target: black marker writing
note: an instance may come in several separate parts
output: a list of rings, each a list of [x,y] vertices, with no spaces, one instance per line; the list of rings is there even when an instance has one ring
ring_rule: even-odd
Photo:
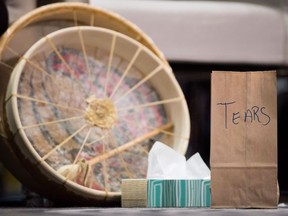
[[[228,105],[230,105],[236,102],[237,101],[233,101],[233,102],[217,103],[217,105],[224,105],[225,107],[224,111],[225,110],[224,112],[226,113],[224,113],[225,117],[225,128],[227,129],[228,128],[227,124],[228,126],[227,122],[228,110],[227,106],[228,108]]]
[[[224,120],[225,128],[228,129],[228,124],[230,120],[234,125],[238,125],[242,120],[245,123],[259,123],[265,126],[269,124],[271,120],[270,116],[267,114],[266,107],[262,106],[262,107],[257,106],[253,106],[249,109],[248,109],[243,112],[232,112],[232,116],[229,112],[228,106],[232,104],[236,103],[236,101],[231,101],[233,102],[225,102],[217,103],[217,105],[225,106],[224,107]],[[235,106],[234,109],[235,111]]]
[[[262,123],[262,125],[266,126],[267,125],[270,123],[271,119],[269,115],[264,112],[264,109],[267,109],[264,107],[263,106],[260,110],[263,115],[267,117],[267,122],[266,123]]]

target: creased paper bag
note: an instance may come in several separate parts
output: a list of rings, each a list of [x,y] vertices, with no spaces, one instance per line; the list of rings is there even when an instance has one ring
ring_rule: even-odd
[[[210,158],[211,172],[211,208],[277,208],[277,102],[276,71],[250,72],[212,72],[211,87],[211,154]]]

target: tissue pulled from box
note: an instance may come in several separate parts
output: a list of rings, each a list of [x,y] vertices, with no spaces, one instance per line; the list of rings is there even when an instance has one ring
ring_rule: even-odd
[[[148,158],[148,162],[147,179],[201,179],[210,180],[210,170],[202,159],[199,153],[197,153],[192,156],[186,161],[186,157],[178,153],[173,149],[166,145],[158,141],[157,141],[150,150]]]
[[[211,205],[210,182],[210,171],[198,153],[195,154],[186,161],[185,157],[166,145],[159,142],[156,142],[151,149],[148,156],[148,162],[147,179],[126,179],[122,180],[122,193],[121,202],[123,207],[137,207],[160,208],[167,207],[178,208],[201,207],[208,207]]]

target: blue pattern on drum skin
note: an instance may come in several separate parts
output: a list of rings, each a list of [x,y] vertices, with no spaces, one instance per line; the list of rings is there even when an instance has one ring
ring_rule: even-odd
[[[44,80],[36,84],[34,83],[33,85],[33,81],[38,81],[37,78],[33,78],[37,72],[33,71],[30,75],[29,82],[29,89],[24,89],[27,90],[25,91],[30,90],[29,95],[30,97],[35,98],[36,94],[35,93],[35,85],[37,88],[37,84],[41,86],[42,87],[42,91],[41,92],[47,102],[51,103],[56,102],[51,99],[46,90],[46,88]],[[40,125],[39,128],[40,132],[46,140],[50,146],[52,148],[62,141],[63,140],[58,140],[51,134],[51,130],[45,125]],[[34,117],[36,125],[43,122],[43,112],[42,115],[39,109],[39,105],[36,104],[39,102],[31,101],[31,107]],[[54,119],[61,119],[62,117],[58,109],[54,106],[46,106],[49,108],[44,110],[46,113],[49,112],[51,116],[54,116]],[[62,125],[64,125],[58,128],[60,128],[65,131],[68,137],[71,133],[71,130],[69,130],[70,128],[67,122],[62,122],[58,124]],[[35,143],[33,138],[27,134],[28,138],[34,147],[36,147],[38,143]],[[71,138],[76,142],[80,143],[81,141],[79,138],[75,137]],[[22,94],[21,85],[19,85],[18,92],[20,94]],[[22,113],[21,108],[21,103],[18,103],[19,111],[21,113]],[[20,117],[25,117],[25,113],[24,115],[20,115]],[[69,161],[65,162],[69,164]],[[21,76],[21,80],[22,78],[24,76]],[[39,155],[43,156],[42,154]],[[74,157],[76,156],[75,154]]]
[[[51,135],[47,129],[45,129],[45,126],[40,126],[39,128],[41,132],[47,140],[49,144],[53,145],[55,142],[54,138]],[[39,123],[43,122],[41,120],[42,118],[39,112],[38,111],[36,104],[38,102],[32,101],[31,100],[32,108],[31,106],[34,115],[35,121],[36,119],[35,123]],[[33,73],[30,74],[29,83],[30,90],[29,95],[30,97],[34,98],[35,96],[34,86],[32,82],[33,82]],[[17,102],[19,113],[23,114],[24,112],[24,115],[20,115],[21,121],[24,122],[25,112],[26,111],[22,110],[22,103],[19,102],[20,98],[19,100],[18,98],[18,104]],[[19,94],[23,94],[21,87],[21,85],[19,85],[18,88],[18,92]],[[34,146],[36,145],[33,143],[33,139],[27,134],[29,140],[32,144]],[[23,83],[24,76],[21,76],[20,79],[20,83]],[[27,90],[29,89],[24,89]]]

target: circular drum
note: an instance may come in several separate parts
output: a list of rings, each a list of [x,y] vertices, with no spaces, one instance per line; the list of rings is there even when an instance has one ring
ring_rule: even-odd
[[[25,170],[40,184],[45,195],[54,199],[78,205],[92,205],[96,206],[113,205],[119,205],[121,192],[120,188],[121,180],[125,178],[146,178],[148,152],[156,140],[162,141],[182,154],[186,152],[190,130],[189,114],[184,96],[169,66],[144,45],[121,33],[103,28],[83,26],[81,27],[71,27],[56,31],[44,37],[33,45],[24,55],[14,69],[8,85],[5,101],[5,124],[9,131],[11,144]]]
[[[0,130],[0,159],[11,172],[26,186],[35,191],[41,191],[42,194],[48,190],[43,190],[43,185],[35,181],[34,175],[23,167],[17,156],[17,149],[13,149],[9,142],[10,132],[5,124],[6,117],[4,107],[5,94],[10,76],[16,63],[35,42],[48,34],[57,30],[72,26],[98,26],[117,31],[122,33],[138,41],[142,44],[147,47],[168,65],[167,61],[157,47],[153,43],[151,39],[136,26],[132,23],[116,14],[82,3],[58,3],[47,5],[36,9],[23,16],[11,25],[5,33],[1,36],[0,43]]]
[[[138,41],[153,52],[168,65],[166,59],[150,38],[135,25],[129,21],[114,13],[82,3],[56,3],[54,4],[49,4],[38,8],[28,13],[20,18],[10,26],[6,32],[0,37],[0,93],[0,136],[3,147],[10,151],[9,145],[6,145],[8,135],[2,123],[4,118],[4,113],[3,106],[6,89],[12,71],[15,65],[25,52],[37,41],[48,34],[57,30],[73,26],[97,26],[117,31],[126,35]],[[6,154],[2,155],[4,161],[10,160],[8,156],[6,159]],[[12,164],[8,162],[9,166]]]

